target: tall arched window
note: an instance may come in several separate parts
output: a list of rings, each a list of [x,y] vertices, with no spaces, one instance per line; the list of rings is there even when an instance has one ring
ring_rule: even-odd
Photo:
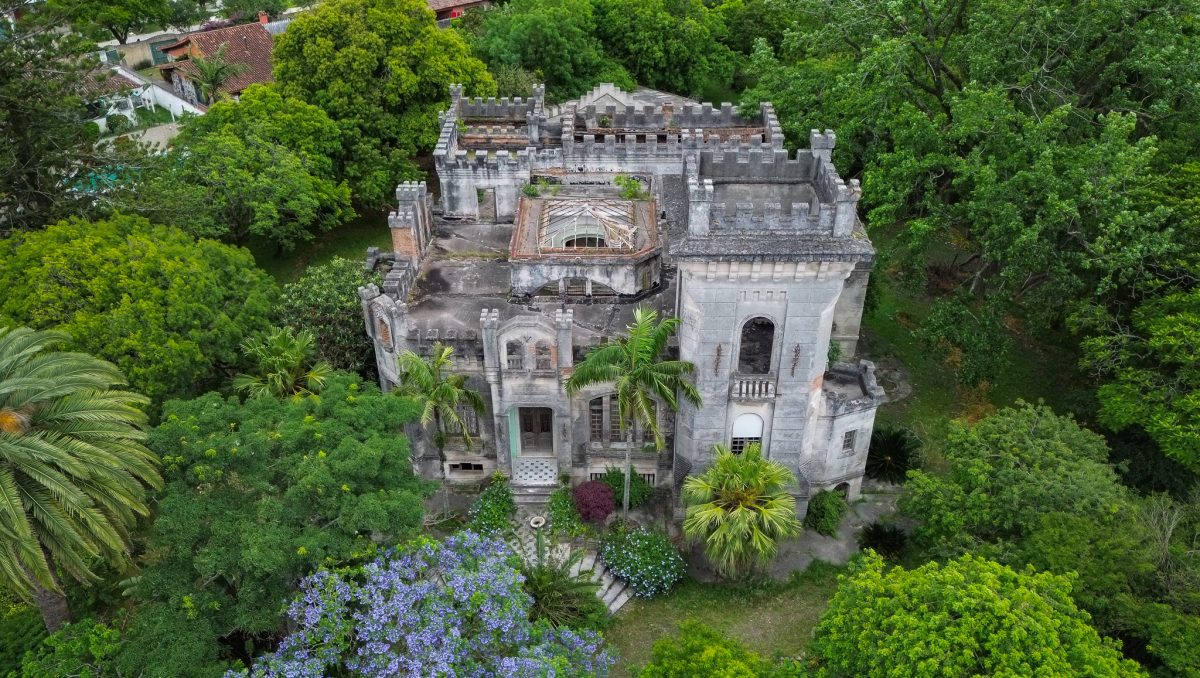
[[[604,442],[604,397],[598,397],[591,400],[589,404],[589,439],[593,442]]]
[[[519,341],[508,341],[506,345],[506,367],[510,370],[519,370],[524,369],[524,344]]]
[[[763,433],[763,420],[758,415],[747,413],[738,416],[734,423],[731,437],[730,450],[736,454],[741,454],[752,444],[761,444]]]
[[[739,352],[738,372],[742,374],[768,374],[770,370],[773,350],[774,324],[768,319],[761,317],[756,317],[747,321],[742,327]]]

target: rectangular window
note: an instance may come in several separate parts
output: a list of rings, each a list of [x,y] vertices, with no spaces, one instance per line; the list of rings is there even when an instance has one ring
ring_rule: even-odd
[[[540,343],[535,348],[535,369],[544,371],[553,369],[551,358],[550,346]]]
[[[741,454],[753,444],[761,444],[761,437],[736,437],[731,439],[730,447],[730,451],[735,454]]]
[[[450,463],[448,466],[451,471],[484,471],[483,463],[460,462],[462,463]]]
[[[589,437],[592,442],[603,442],[603,429],[604,403],[603,398],[594,398],[589,405]]]
[[[843,436],[843,451],[846,452],[854,451],[855,447],[857,430],[851,430],[845,432]]]
[[[479,422],[477,412],[468,404],[459,404],[456,408],[456,412],[465,425],[469,435],[474,436],[479,435]],[[461,429],[452,433],[455,435],[461,434]]]
[[[613,396],[609,398],[609,416],[610,420],[609,429],[609,435],[612,442],[622,442],[626,441],[620,426],[620,412],[617,398]]]

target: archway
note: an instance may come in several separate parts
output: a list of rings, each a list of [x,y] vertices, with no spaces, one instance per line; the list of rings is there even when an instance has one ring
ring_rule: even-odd
[[[761,317],[756,317],[747,321],[742,327],[739,352],[738,372],[746,375],[769,374],[771,365],[773,350],[774,324],[768,319]]]
[[[731,435],[730,450],[735,454],[741,454],[753,444],[761,444],[762,440],[764,424],[762,418],[755,414],[747,413],[738,416],[734,423]]]

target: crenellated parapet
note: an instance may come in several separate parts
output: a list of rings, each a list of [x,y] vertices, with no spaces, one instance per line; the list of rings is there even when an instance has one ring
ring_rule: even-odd
[[[397,208],[388,215],[388,223],[392,235],[393,251],[399,259],[406,259],[416,268],[426,252],[432,239],[432,199],[428,192],[426,182],[403,182],[397,186],[396,192]]]

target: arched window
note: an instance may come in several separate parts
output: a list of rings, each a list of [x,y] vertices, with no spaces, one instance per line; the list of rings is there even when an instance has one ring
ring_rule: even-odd
[[[734,423],[731,437],[730,450],[736,454],[741,454],[752,444],[761,444],[763,432],[763,420],[758,415],[747,413],[738,416]]]
[[[510,370],[520,370],[524,369],[524,346],[522,342],[518,341],[509,341],[506,345],[506,367]]]
[[[549,344],[544,341],[539,341],[535,346],[535,370],[552,370],[553,366],[551,356],[551,350]]]
[[[739,353],[738,372],[742,374],[769,374],[772,360],[774,330],[774,325],[769,319],[757,317],[747,321],[742,327]]]

